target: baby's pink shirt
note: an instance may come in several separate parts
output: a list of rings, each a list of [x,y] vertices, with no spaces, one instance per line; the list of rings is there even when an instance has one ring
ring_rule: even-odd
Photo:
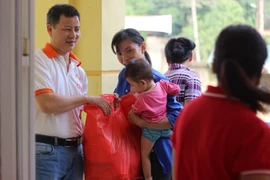
[[[160,81],[156,83],[156,87],[152,90],[147,92],[140,93],[138,96],[133,108],[133,112],[141,116],[141,118],[149,122],[157,122],[161,120],[165,117],[167,113],[166,109],[167,101],[167,95],[176,95],[180,93],[180,89],[179,86],[173,83],[167,81],[161,80]]]

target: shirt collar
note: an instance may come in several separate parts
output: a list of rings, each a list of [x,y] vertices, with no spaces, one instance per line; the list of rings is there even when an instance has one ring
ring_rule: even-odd
[[[177,63],[173,63],[169,65],[169,69],[171,70],[178,69],[185,69],[189,70],[185,65]]]
[[[228,97],[225,92],[223,88],[220,86],[216,86],[218,87],[210,86],[210,84],[207,88],[206,92],[204,93],[203,94],[203,95],[212,97],[223,98],[228,98],[232,100],[239,100],[238,98],[232,97]]]
[[[213,86],[209,85],[207,88],[206,92],[214,93],[219,94],[225,94],[225,92],[221,86]]]
[[[208,86],[206,91],[203,95],[212,97],[225,98],[227,97],[223,89],[219,86],[216,87],[212,86],[208,85],[210,86]]]
[[[46,43],[43,49],[42,49],[44,53],[45,53],[48,58],[53,58],[59,56],[59,55],[55,50],[50,43]],[[81,61],[71,52],[70,51],[69,57],[75,60],[76,62],[77,60],[77,66],[80,66],[81,65]]]

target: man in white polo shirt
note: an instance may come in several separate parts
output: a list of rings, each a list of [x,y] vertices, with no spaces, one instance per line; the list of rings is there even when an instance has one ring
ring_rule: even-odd
[[[81,63],[77,57],[71,52],[74,48],[80,36],[80,17],[79,13],[73,6],[65,4],[59,4],[50,8],[47,14],[47,31],[50,37],[50,43],[47,43],[44,48],[36,51],[35,68],[35,84],[36,116],[35,128],[36,138],[36,180],[56,180],[60,179],[67,180],[81,180],[83,177],[83,155],[81,142],[81,138],[83,131],[83,124],[81,118],[82,105],[86,103],[95,104],[101,108],[107,116],[110,113],[111,107],[108,102],[98,96],[87,96],[88,84],[86,73],[80,66]]]

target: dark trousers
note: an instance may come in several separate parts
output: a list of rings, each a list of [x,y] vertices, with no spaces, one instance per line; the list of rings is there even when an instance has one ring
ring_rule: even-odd
[[[151,164],[151,172],[153,179],[154,180],[172,180],[172,175],[171,173],[167,174],[163,174],[162,167],[160,164],[156,155],[154,152],[151,152],[150,156]]]

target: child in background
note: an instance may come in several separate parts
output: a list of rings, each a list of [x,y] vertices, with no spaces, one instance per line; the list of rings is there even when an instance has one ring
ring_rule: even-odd
[[[193,71],[190,70],[187,66],[187,64],[191,62],[193,59],[193,53],[192,53],[195,47],[196,46],[194,42],[186,38],[182,37],[178,38],[173,38],[168,41],[165,47],[165,54],[168,65],[169,65],[168,70],[164,75],[169,78],[172,82],[179,85],[180,89],[180,94],[176,96],[177,101],[185,105],[192,100],[201,95],[201,82],[199,77],[197,73]]]
[[[184,108],[178,118],[172,136],[173,148],[173,176],[175,180],[258,180],[263,180],[270,179],[270,130],[266,123],[256,116],[256,112],[265,110],[261,103],[270,104],[270,93],[258,87],[261,76],[262,68],[267,56],[266,44],[260,34],[252,27],[245,25],[233,25],[223,29],[216,40],[213,67],[213,71],[217,77],[218,83],[216,87],[210,85],[204,94],[191,102]]]
[[[154,82],[153,77],[152,69],[148,62],[142,59],[139,59],[130,61],[127,65],[124,76],[127,80],[131,86],[131,92],[137,93],[137,99],[132,109],[134,113],[138,114],[145,120],[152,123],[155,123],[164,118],[167,114],[166,109],[167,99],[167,95],[176,95],[180,93],[180,89],[178,85],[162,80],[156,83]],[[151,165],[149,157],[151,151],[153,147],[156,140],[161,137],[169,137],[173,131],[170,129],[159,129],[161,130],[147,128],[143,128],[143,131],[141,139],[141,150],[142,164],[144,176],[146,180],[152,180],[151,171]]]

